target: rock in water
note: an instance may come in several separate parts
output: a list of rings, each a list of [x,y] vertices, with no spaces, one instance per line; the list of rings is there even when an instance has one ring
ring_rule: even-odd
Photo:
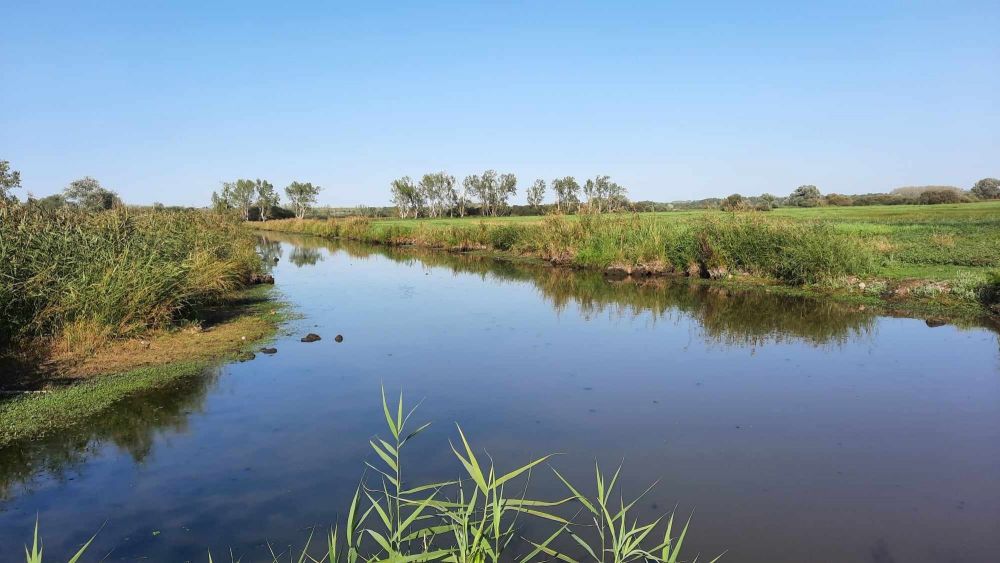
[[[343,336],[339,334],[335,336],[334,340],[339,343],[343,341]]]
[[[314,333],[308,333],[305,337],[301,338],[301,342],[307,342],[307,343],[321,340],[320,336]]]
[[[267,347],[259,349],[261,350],[259,351],[264,354],[272,355],[276,353],[277,353],[277,349],[272,347]]]

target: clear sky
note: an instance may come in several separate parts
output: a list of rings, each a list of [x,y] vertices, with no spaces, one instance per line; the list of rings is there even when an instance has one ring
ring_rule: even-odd
[[[203,205],[222,180],[261,176],[281,188],[294,179],[323,185],[322,205],[387,204],[389,182],[396,177],[446,169],[458,178],[488,168],[517,174],[522,192],[537,177],[608,175],[628,188],[632,199],[672,200],[767,192],[784,195],[802,183],[816,184],[824,192],[859,193],[917,184],[949,184],[968,188],[978,178],[1000,174],[1000,2],[685,2],[460,2],[324,3],[248,2],[28,2],[0,0],[0,156],[22,172],[24,187],[40,197],[59,191],[73,179],[90,174],[132,203]]]

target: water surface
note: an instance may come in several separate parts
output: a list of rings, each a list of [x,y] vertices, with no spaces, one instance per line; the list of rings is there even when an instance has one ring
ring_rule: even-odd
[[[997,334],[985,328],[929,327],[922,319],[876,317],[856,307],[658,279],[642,283],[608,281],[599,275],[433,252],[270,236],[264,250],[280,258],[274,269],[278,291],[302,314],[274,344],[279,353],[228,366],[164,390],[131,399],[76,432],[0,451],[0,541],[5,553],[28,540],[36,513],[41,519],[48,554],[62,554],[103,526],[94,549],[111,560],[204,560],[205,549],[242,554],[247,561],[265,556],[267,540],[277,547],[302,543],[312,525],[328,526],[343,512],[363,470],[369,436],[382,433],[379,385],[423,401],[417,418],[436,422],[408,451],[412,481],[455,477],[459,469],[446,446],[458,420],[478,448],[484,448],[508,467],[545,453],[560,452],[553,465],[583,486],[590,486],[594,460],[611,467],[625,459],[625,490],[635,494],[657,479],[661,482],[640,508],[645,517],[671,509],[694,514],[687,555],[728,553],[724,560],[745,562],[848,561],[995,561],[1000,559],[1000,357]],[[564,491],[540,472],[532,488],[537,497],[558,497]],[[308,331],[324,339],[309,345],[298,340]]]

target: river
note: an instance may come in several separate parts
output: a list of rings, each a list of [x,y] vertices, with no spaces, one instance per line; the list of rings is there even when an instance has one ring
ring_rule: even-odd
[[[273,344],[278,353],[220,367],[199,378],[128,400],[79,430],[0,451],[0,541],[4,554],[18,553],[39,515],[48,556],[62,555],[100,529],[91,554],[117,560],[205,561],[206,550],[228,557],[229,548],[249,561],[303,542],[314,525],[322,531],[343,514],[371,455],[368,438],[384,431],[379,386],[420,406],[415,417],[435,423],[408,446],[409,472],[414,481],[453,479],[460,468],[448,446],[458,421],[477,449],[488,451],[503,469],[547,453],[558,453],[551,463],[572,481],[591,489],[594,460],[611,470],[622,461],[625,493],[637,494],[655,480],[659,483],[638,509],[644,518],[676,508],[682,517],[694,513],[684,553],[744,562],[854,561],[890,562],[993,561],[1000,559],[1000,349],[997,332],[983,327],[931,326],[922,319],[880,317],[857,307],[671,280],[611,281],[598,274],[438,252],[269,235],[261,247],[275,263],[276,290],[300,315]],[[532,482],[534,497],[557,498],[565,492],[544,468]],[[308,331],[323,337],[316,343],[299,342]]]

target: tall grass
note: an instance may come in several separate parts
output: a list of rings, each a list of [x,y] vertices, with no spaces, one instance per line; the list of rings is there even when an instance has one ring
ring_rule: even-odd
[[[382,392],[382,408],[389,436],[370,439],[374,460],[365,464],[372,473],[356,488],[343,526],[333,526],[319,549],[312,549],[312,532],[300,551],[277,554],[271,549],[272,561],[328,563],[393,562],[498,563],[502,561],[532,562],[558,560],[568,563],[586,561],[596,563],[678,563],[689,524],[676,529],[672,512],[649,521],[641,521],[633,509],[652,487],[634,499],[625,500],[617,483],[622,471],[620,465],[610,479],[596,466],[594,496],[583,493],[553,468],[553,473],[567,488],[567,497],[551,500],[537,500],[528,497],[528,483],[533,470],[552,458],[546,455],[504,472],[491,459],[478,456],[459,425],[451,450],[462,469],[458,479],[413,486],[407,486],[405,446],[431,424],[426,423],[410,430],[414,409],[405,410],[402,395],[393,405]],[[42,563],[36,523],[34,549],[26,549],[28,563]],[[541,539],[521,535],[539,527],[549,526]],[[70,560],[75,561],[88,548],[90,541]]]
[[[27,207],[0,206],[0,345],[21,338],[56,337],[72,347],[87,347],[115,337],[133,335],[150,328],[166,326],[188,312],[247,282],[260,267],[252,237],[237,223],[215,215],[190,211],[131,211],[124,208],[98,213],[62,210],[50,213]]]
[[[667,221],[645,214],[587,215],[571,219],[553,215],[536,222],[508,222],[468,221],[464,223],[402,222],[382,222],[360,219],[318,221],[298,220],[270,221],[262,226],[267,229],[390,244],[409,244],[455,250],[493,250],[517,253],[577,267],[603,269],[612,268],[631,273],[663,274],[668,273],[718,277],[733,274],[749,274],[792,284],[813,283],[842,276],[870,274],[879,263],[875,250],[860,237],[823,222],[793,220],[771,217],[761,213],[740,213]]]

